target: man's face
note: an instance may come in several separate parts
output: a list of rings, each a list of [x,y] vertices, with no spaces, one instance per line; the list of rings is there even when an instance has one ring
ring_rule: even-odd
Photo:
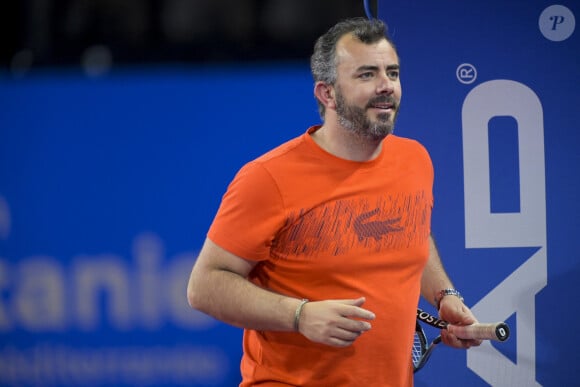
[[[346,35],[340,39],[337,45],[337,80],[335,86],[336,111],[339,123],[346,129],[363,137],[378,141],[393,132],[395,119],[397,114],[401,97],[401,88],[399,76],[399,62],[396,52],[386,39],[369,45],[361,42],[351,35]]]

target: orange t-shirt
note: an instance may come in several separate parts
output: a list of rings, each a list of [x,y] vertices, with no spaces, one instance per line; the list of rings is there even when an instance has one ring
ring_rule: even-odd
[[[366,297],[364,307],[377,315],[370,331],[364,333],[349,347],[337,348],[311,342],[299,333],[245,330],[241,368],[243,380],[240,386],[413,386],[413,376],[410,356],[422,271],[427,260],[432,204],[433,167],[427,151],[416,141],[390,135],[383,141],[382,153],[370,162],[355,162],[338,158],[322,150],[309,135],[319,127],[310,127],[308,132],[278,147],[244,166],[238,173],[228,188],[208,235],[214,243],[242,258],[259,261],[250,276],[250,280],[262,287],[292,297],[318,300]]]

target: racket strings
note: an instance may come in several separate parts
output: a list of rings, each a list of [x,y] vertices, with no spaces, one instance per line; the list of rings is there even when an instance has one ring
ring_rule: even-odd
[[[412,349],[412,361],[415,368],[420,365],[425,354],[427,350],[427,339],[423,330],[418,321],[416,321],[416,325]]]
[[[412,350],[412,359],[414,366],[417,366],[421,360],[426,350],[425,339],[421,336],[419,332],[415,332],[414,336],[414,340]]]

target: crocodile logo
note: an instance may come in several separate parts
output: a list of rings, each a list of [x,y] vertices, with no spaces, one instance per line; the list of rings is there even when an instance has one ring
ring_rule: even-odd
[[[380,212],[380,207],[360,215],[355,219],[354,228],[360,242],[364,239],[373,238],[378,242],[383,236],[393,232],[399,232],[404,230],[404,227],[401,227],[399,223],[402,217],[400,217],[384,220],[370,220],[368,219],[376,215]]]

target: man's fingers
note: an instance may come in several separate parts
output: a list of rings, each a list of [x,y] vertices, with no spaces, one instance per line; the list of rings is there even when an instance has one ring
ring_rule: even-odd
[[[328,341],[324,343],[330,346],[343,348],[341,347],[347,347],[353,344],[355,340],[344,340],[336,337],[332,337],[328,339]]]
[[[300,332],[309,339],[313,341],[337,347],[343,347],[351,345],[363,333],[371,329],[371,325],[369,321],[375,319],[375,314],[368,310],[360,307],[365,301],[364,297],[356,299],[330,300],[309,302],[303,306],[302,315],[302,320]]]
[[[364,297],[360,297],[356,299],[349,299],[333,300],[336,302],[349,305],[357,306],[361,306],[366,300],[366,298]]]
[[[340,322],[339,329],[343,329],[350,332],[364,332],[370,330],[372,326],[369,322],[365,321],[355,320],[349,318],[345,318]]]
[[[335,334],[333,337],[346,341],[353,341],[357,339],[362,333],[362,331],[353,331],[341,329],[339,329]]]
[[[477,320],[468,307],[462,303],[458,305],[456,304],[448,305],[450,304],[444,304],[445,308],[440,308],[440,318],[452,324],[459,325],[470,325],[477,322]],[[450,299],[454,299],[452,296]]]
[[[338,347],[345,347],[351,345],[359,338],[362,333],[361,331],[358,332],[346,330],[338,330],[335,334],[329,338],[327,344]]]
[[[444,343],[454,348],[467,349],[481,344],[481,340],[470,340],[460,339],[451,333],[446,330],[441,330],[441,336]]]
[[[446,330],[442,330],[441,333],[441,337],[443,342],[448,345],[455,348],[465,348],[464,343],[460,340],[454,335],[450,333]]]
[[[341,304],[345,307],[340,309],[340,315],[351,318],[358,318],[368,320],[372,320],[376,317],[374,313],[368,310],[360,307],[366,301],[365,297],[361,297],[357,299],[353,299],[335,300],[336,304]]]

